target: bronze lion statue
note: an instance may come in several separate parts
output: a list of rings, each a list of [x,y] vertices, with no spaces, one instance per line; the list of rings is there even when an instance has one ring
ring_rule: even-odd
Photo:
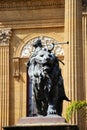
[[[28,65],[28,71],[29,77],[32,81],[33,99],[34,103],[35,101],[37,111],[37,115],[41,115],[44,116],[52,114],[57,114],[61,116],[62,114],[62,110],[63,100],[65,100],[69,101],[65,93],[63,80],[60,67],[59,66],[59,59],[54,55],[56,54],[52,53],[52,47],[51,50],[50,50],[46,48],[42,47],[41,41],[38,40],[33,46],[35,47],[35,50],[33,54],[29,60]]]

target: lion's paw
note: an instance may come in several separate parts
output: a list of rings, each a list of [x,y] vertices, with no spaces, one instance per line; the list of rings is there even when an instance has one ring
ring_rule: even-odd
[[[52,114],[56,114],[56,110],[53,105],[49,105],[47,113],[48,113],[48,115]]]

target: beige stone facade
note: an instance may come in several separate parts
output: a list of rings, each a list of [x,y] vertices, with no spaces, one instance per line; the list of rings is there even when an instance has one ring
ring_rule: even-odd
[[[61,65],[63,77],[64,78],[65,90],[67,95],[72,101],[77,100],[87,100],[87,71],[86,67],[87,61],[87,10],[85,5],[82,13],[82,1],[80,0],[35,0],[37,1],[31,0],[2,0],[0,3],[0,130],[1,130],[3,126],[12,125],[16,124],[18,120],[22,117],[27,116],[27,107],[28,102],[27,98],[28,92],[27,84],[28,80],[27,75],[27,69],[26,64],[32,51],[30,44],[35,38],[42,37],[42,40],[46,38],[46,42],[50,39],[61,43],[69,41],[69,44],[60,44],[61,53],[55,47],[56,54],[65,64],[65,66]],[[81,115],[74,115],[76,116],[72,119],[72,123],[78,124],[82,129],[86,130],[86,123],[82,118],[81,120]],[[69,103],[64,102],[64,107],[63,116],[65,116],[66,109]],[[27,46],[30,47],[31,51],[27,50]],[[29,51],[29,56],[28,54]]]

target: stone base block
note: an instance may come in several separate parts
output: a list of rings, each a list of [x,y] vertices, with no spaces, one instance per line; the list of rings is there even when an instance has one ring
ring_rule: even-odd
[[[61,123],[66,124],[65,121],[65,119],[63,117],[59,116],[55,116],[51,115],[53,116],[49,116],[43,117],[44,116],[38,117],[24,117],[20,119],[16,125],[18,126],[22,125],[22,126],[26,125],[31,126],[36,126],[40,125],[41,126],[46,125],[46,126],[50,125],[54,125],[61,124]]]
[[[27,117],[21,118],[15,126],[8,126],[4,127],[3,126],[4,130],[79,130],[78,126],[76,125],[71,125],[65,122],[65,119],[59,116],[52,116],[46,117],[48,116],[44,117]]]

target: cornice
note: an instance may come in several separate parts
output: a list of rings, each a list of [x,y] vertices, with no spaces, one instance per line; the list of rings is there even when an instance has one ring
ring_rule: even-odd
[[[7,21],[0,23],[0,28],[6,28],[4,27],[9,28],[15,29],[24,28],[45,28],[49,27],[47,28],[52,27],[50,28],[55,27],[64,27],[64,19],[55,19],[55,18],[51,20],[49,18],[48,20],[46,19],[42,20],[42,23],[40,23],[40,20],[36,20],[26,21],[11,21],[9,22]]]
[[[6,11],[4,10],[19,10],[30,9],[34,9],[49,8],[56,8],[54,7],[60,8],[64,7],[65,3],[64,5],[64,0],[59,1],[61,0],[56,1],[58,0],[1,0],[0,3],[0,10]]]

